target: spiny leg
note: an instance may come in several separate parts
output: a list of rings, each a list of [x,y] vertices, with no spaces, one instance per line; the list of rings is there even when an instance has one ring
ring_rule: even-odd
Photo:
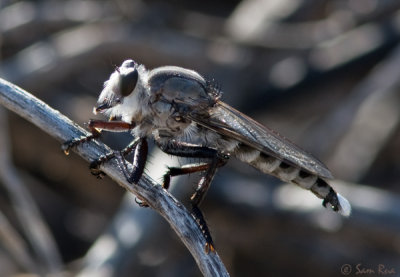
[[[133,163],[133,169],[130,173],[123,155],[123,152],[118,153],[116,157],[122,171],[126,179],[130,183],[137,184],[142,176],[146,164],[148,152],[148,144],[146,138],[139,138],[136,143],[133,147],[134,151]],[[136,201],[140,206],[145,207],[149,206],[143,201]]]
[[[90,165],[90,169],[92,174],[96,176],[101,176],[101,171],[99,170],[99,166],[104,163],[108,161],[116,156],[116,153],[117,152],[113,151],[109,153],[101,156],[97,159],[91,162]],[[136,138],[132,141],[122,150],[119,153],[124,157],[134,150],[139,142],[141,138]]]
[[[77,138],[64,142],[61,146],[61,148],[65,154],[65,155],[69,155],[70,149],[79,145],[83,143],[88,142],[95,138],[99,137],[101,133],[98,130],[94,129],[89,131],[91,131],[91,134],[87,136],[84,136]]]
[[[189,174],[197,172],[204,171],[208,169],[210,165],[209,163],[201,163],[197,164],[190,164],[184,165],[180,167],[168,167],[168,171],[164,174],[163,179],[163,188],[167,190],[169,189],[171,177]],[[226,162],[225,162],[218,164],[218,168],[219,167],[223,166]]]
[[[212,238],[205,220],[203,215],[199,207],[206,194],[215,175],[218,167],[224,165],[227,161],[227,157],[223,156],[222,158],[218,153],[211,162],[207,170],[205,175],[201,178],[198,184],[197,188],[195,192],[191,197],[192,211],[195,217],[198,221],[202,232],[206,240],[205,251],[206,253],[215,251],[214,244]]]
[[[61,147],[65,154],[69,155],[69,150],[74,147],[78,146],[80,144],[90,141],[95,138],[99,137],[101,134],[100,130],[104,130],[116,132],[124,132],[129,130],[135,127],[135,123],[130,123],[119,121],[111,121],[93,120],[89,120],[88,127],[91,132],[90,135],[74,139],[63,143]],[[90,167],[92,174],[98,176],[99,178],[102,177],[102,172],[98,170],[99,165],[109,160],[115,156],[114,152],[109,153],[100,157],[96,160],[91,162]],[[129,153],[134,147],[134,141],[123,150],[125,154]]]
[[[159,148],[164,152],[171,155],[190,158],[214,158],[217,154],[218,153],[216,149],[211,148],[188,143],[184,142],[176,141],[172,141],[166,144],[160,143],[160,142],[156,140],[156,143]]]
[[[209,230],[203,215],[201,211],[198,206],[202,198],[203,198],[211,182],[212,177],[207,177],[207,175],[200,180],[197,190],[191,199],[192,205],[192,214],[196,220],[201,229],[202,233],[206,240],[205,251],[206,253],[215,251],[214,244]],[[170,167],[168,171],[164,176],[163,186],[166,190],[169,187],[170,177],[175,176],[187,174],[207,170],[214,165],[203,162],[202,164],[194,164],[185,165],[181,167]],[[226,160],[219,160],[219,163],[215,166],[218,167],[223,166],[226,162]],[[198,201],[199,203],[194,203]],[[207,180],[209,181],[202,181]]]
[[[91,133],[90,135],[77,138],[64,142],[61,147],[64,152],[68,155],[71,148],[78,146],[78,145],[89,141],[100,136],[101,132],[99,131],[104,130],[116,132],[124,132],[134,128],[136,124],[119,121],[111,121],[93,120],[89,120],[88,127]]]
[[[175,141],[167,145],[163,145],[159,144],[159,147],[166,153],[178,156],[198,158],[212,158],[211,162],[207,164],[201,164],[177,168],[170,168],[166,175],[164,175],[164,186],[168,187],[170,178],[172,176],[185,174],[207,170],[205,176],[200,179],[196,191],[191,198],[192,210],[192,214],[196,220],[206,240],[205,251],[207,253],[215,250],[212,238],[201,210],[198,207],[203,199],[209,187],[218,167],[223,166],[227,161],[229,157],[226,155],[221,154],[216,150],[211,148]]]
[[[176,156],[191,158],[201,158],[212,159],[218,154],[217,150],[210,148],[202,146],[191,144],[184,142],[174,141],[167,144],[162,144],[156,141],[157,145],[164,152]],[[169,167],[167,172],[163,175],[163,187],[168,190],[170,183],[170,178],[174,176],[183,175],[207,170],[209,167],[209,163],[202,163],[198,164],[185,165],[180,167]],[[224,165],[224,163],[218,166]]]
[[[224,166],[229,158],[229,156],[218,152],[216,149],[211,148],[177,141],[174,141],[168,144],[162,144],[158,143],[158,145],[162,151],[172,155],[190,158],[206,158],[211,159],[211,162],[207,164],[200,164],[196,166],[190,167],[173,168],[175,175],[179,175],[196,172],[198,171],[207,170],[205,176],[201,178],[195,193],[191,198],[194,205],[199,205],[204,197],[209,187],[218,167]],[[165,177],[166,180],[170,177]]]
[[[191,197],[192,204],[197,206],[200,205],[205,195],[208,190],[213,179],[216,173],[218,167],[225,165],[227,161],[227,157],[225,155],[221,156],[218,152],[217,154],[208,165],[208,168],[205,175],[201,178],[199,182],[195,192]]]
[[[206,242],[204,249],[206,253],[213,252],[215,252],[215,249],[213,240],[211,236],[210,231],[207,225],[203,215],[201,211],[197,205],[192,205],[192,214],[194,217],[196,221],[199,226],[204,238],[205,238]]]

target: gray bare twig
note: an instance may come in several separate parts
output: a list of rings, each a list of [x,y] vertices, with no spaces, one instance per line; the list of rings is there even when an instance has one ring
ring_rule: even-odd
[[[116,161],[112,160],[101,166],[101,170],[120,185],[137,196],[139,199],[143,200],[152,208],[165,218],[189,250],[196,261],[203,275],[208,276],[229,276],[224,265],[216,252],[206,253],[204,247],[206,242],[196,222],[187,209],[159,185],[152,181],[145,173],[138,184],[131,184],[127,182]],[[61,141],[66,141],[78,137],[88,135],[88,132],[57,111],[53,109],[27,92],[16,86],[4,80],[0,79],[0,103],[34,124],[55,138]],[[76,152],[82,157],[88,161],[93,160],[111,151],[107,146],[97,141],[92,142],[81,145],[76,148]]]

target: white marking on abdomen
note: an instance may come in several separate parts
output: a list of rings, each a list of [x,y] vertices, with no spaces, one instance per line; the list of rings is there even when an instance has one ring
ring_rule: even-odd
[[[301,177],[300,175],[296,176],[297,177],[293,180],[293,184],[294,183],[305,189],[310,190],[311,188],[315,183],[318,177],[315,175],[310,175],[306,177]]]
[[[237,148],[232,153],[240,160],[249,164],[265,173],[273,175],[286,182],[290,182],[295,184],[314,193],[318,197],[324,199],[323,205],[325,206],[329,204],[334,210],[339,212],[346,216],[350,214],[351,210],[351,206],[345,198],[339,196],[327,182],[318,176],[299,167],[293,166],[290,162],[273,157],[254,149],[248,145],[239,144]]]
[[[280,160],[270,156],[268,156],[264,154],[259,152],[259,156],[253,161],[250,164],[252,165],[261,171],[268,174],[272,174],[273,171],[278,167],[281,162]]]
[[[289,182],[293,181],[298,175],[300,171],[300,169],[292,166],[284,167],[279,166],[273,173],[279,178],[282,180]],[[281,164],[282,166],[282,163]]]
[[[260,152],[249,146],[240,144],[238,148],[235,149],[234,154],[238,159],[242,161],[250,164],[264,173],[273,174],[273,171],[278,168],[278,167],[281,162],[280,160],[273,157]]]

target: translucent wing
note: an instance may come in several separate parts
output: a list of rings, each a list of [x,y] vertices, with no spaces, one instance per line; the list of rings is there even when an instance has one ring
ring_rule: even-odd
[[[264,153],[287,162],[292,165],[324,178],[333,178],[330,172],[323,163],[291,142],[274,131],[264,126],[242,113],[222,102],[218,101],[207,113],[207,116],[205,116],[204,110],[192,110],[187,117],[199,124],[218,133],[237,140]]]

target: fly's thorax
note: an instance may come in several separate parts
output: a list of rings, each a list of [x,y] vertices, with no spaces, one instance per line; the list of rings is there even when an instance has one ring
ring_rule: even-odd
[[[190,125],[190,121],[186,120],[179,116],[170,116],[172,117],[167,117],[164,119],[161,117],[156,117],[152,118],[152,129],[155,131],[159,132],[160,136],[165,136],[178,138],[182,136],[185,132],[185,131]]]
[[[153,124],[151,131],[151,134],[153,138],[158,144],[165,145],[169,144],[172,141],[188,142],[193,143],[193,139],[192,138],[196,136],[194,135],[193,134],[193,130],[196,128],[192,128],[192,124],[191,123],[183,125],[179,125],[174,128],[166,127],[159,127],[155,128]]]
[[[182,135],[187,127],[191,124],[191,121],[183,117],[177,112],[175,110],[172,104],[159,98],[157,101],[151,99],[147,104],[148,113],[142,123],[151,126],[151,131],[155,137],[162,136],[171,137],[178,137]]]
[[[213,106],[218,99],[208,85],[207,81],[199,74],[197,72],[179,67],[166,66],[164,67],[156,68],[149,72],[148,79],[148,83],[153,100],[172,104],[174,110],[184,114],[189,112],[202,110],[207,111],[207,109]]]
[[[229,152],[225,150],[219,142],[222,140],[222,136],[215,132],[208,129],[202,127],[193,122],[182,124],[177,127],[180,129],[164,128],[157,128],[153,130],[153,138],[158,141],[163,141],[174,140],[199,145],[210,148],[217,149],[219,152],[229,154]]]

